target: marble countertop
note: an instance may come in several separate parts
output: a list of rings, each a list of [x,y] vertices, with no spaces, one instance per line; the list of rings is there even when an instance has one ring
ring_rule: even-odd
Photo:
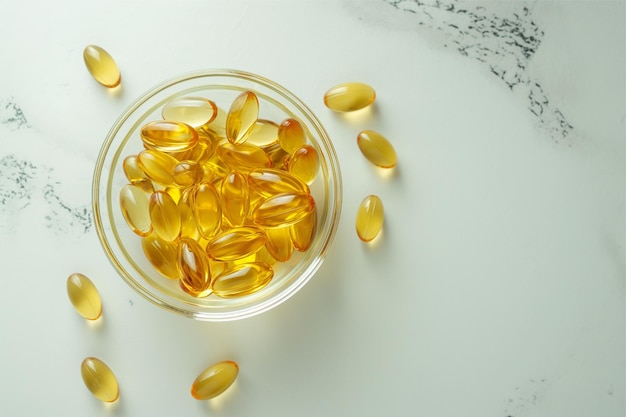
[[[0,229],[3,290],[0,294],[0,413],[4,416],[377,416],[622,416],[625,412],[625,231],[626,227],[625,132],[625,2],[472,2],[444,0],[241,1],[137,2],[62,0],[57,2],[2,2],[0,32]],[[257,317],[226,323],[198,322],[161,310],[138,295],[119,278],[104,254],[95,231],[91,206],[91,175],[102,141],[114,121],[135,98],[162,80],[203,68],[235,68],[263,75],[290,89],[317,114],[332,138],[341,164],[344,188],[342,216],[333,249],[314,279],[286,303]],[[377,102],[365,118],[341,117],[325,108],[321,97],[330,86],[346,81],[364,81],[377,89]],[[196,401],[188,394],[192,380],[205,367],[223,358],[238,361],[241,370],[236,385],[216,401]],[[81,381],[79,366],[85,356],[98,356],[110,365],[120,381],[121,399],[108,407],[90,395]],[[66,295],[65,281],[70,273],[83,272],[95,282],[104,301],[104,318],[92,326],[75,313]],[[355,134],[366,128],[384,132],[399,153],[399,165],[392,175],[382,178],[357,150]],[[357,204],[368,194],[379,194],[387,207],[383,237],[374,248],[361,243],[353,230]],[[84,46],[97,43],[113,54],[122,72],[122,87],[113,93],[93,81],[81,60]]]

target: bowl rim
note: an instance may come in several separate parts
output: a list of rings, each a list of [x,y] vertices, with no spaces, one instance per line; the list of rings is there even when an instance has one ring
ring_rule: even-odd
[[[333,241],[339,225],[343,196],[341,172],[338,157],[330,137],[316,115],[304,102],[283,86],[267,78],[250,72],[234,69],[219,68],[221,69],[202,69],[170,78],[157,84],[143,93],[128,105],[113,124],[106,135],[98,154],[93,174],[92,185],[92,212],[99,241],[107,257],[117,273],[133,290],[152,303],[167,310],[201,321],[226,321],[237,320],[258,315],[281,304],[297,292],[311,280],[323,262]],[[106,181],[103,173],[106,158],[119,131],[129,117],[154,96],[177,84],[200,78],[212,79],[211,77],[229,77],[235,79],[241,79],[258,84],[277,93],[304,114],[309,122],[314,126],[320,137],[315,137],[328,155],[329,171],[333,174],[331,179],[333,186],[332,209],[329,214],[329,230],[318,252],[304,271],[306,277],[297,280],[265,300],[233,311],[217,312],[199,311],[196,307],[182,308],[158,297],[151,291],[139,284],[136,279],[122,266],[111,248],[111,243],[105,233],[103,225],[103,217],[109,209],[100,205],[101,184]]]

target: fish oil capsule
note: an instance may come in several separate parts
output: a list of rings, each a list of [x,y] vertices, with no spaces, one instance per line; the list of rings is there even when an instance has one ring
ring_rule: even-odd
[[[319,156],[317,151],[311,145],[304,145],[299,148],[291,155],[287,164],[288,170],[289,172],[300,179],[307,184],[311,184],[314,180],[319,169]]]
[[[250,171],[248,175],[248,181],[252,189],[264,197],[268,197],[279,194],[293,192],[310,194],[309,186],[289,172],[272,168],[261,168]]]
[[[173,198],[169,194],[164,191],[156,191],[150,196],[149,209],[150,218],[154,232],[164,241],[171,242],[177,239],[180,234],[181,226],[181,220],[177,205]]]
[[[139,236],[146,236],[150,234],[152,230],[152,224],[150,220],[149,206],[150,196],[144,189],[137,185],[131,184],[125,184],[120,191],[120,205],[123,216],[131,230]]]
[[[217,137],[214,137],[214,133],[203,130],[200,128],[195,131],[198,133],[198,141],[194,147],[183,152],[171,153],[177,160],[182,161],[187,160],[202,163],[208,160],[214,153],[216,146],[219,141]]]
[[[178,251],[176,243],[172,242],[168,242],[160,238],[154,233],[149,236],[143,238],[141,242],[143,251],[146,257],[159,273],[167,278],[174,279],[178,279],[180,275],[177,262],[177,253]]]
[[[238,264],[226,270],[221,274],[215,278],[212,288],[214,294],[222,298],[233,298],[251,294],[265,287],[271,280],[274,274],[272,267],[268,264],[255,262],[246,264]]]
[[[269,157],[272,163],[272,167],[278,169],[283,169],[284,167],[283,162],[285,157],[288,157],[289,155],[285,150],[281,148],[278,142],[263,149]]]
[[[239,226],[243,225],[249,213],[250,204],[249,195],[249,187],[247,177],[239,172],[234,171],[224,177],[220,185],[220,191],[223,217],[230,226]]]
[[[300,221],[315,209],[315,201],[311,195],[303,193],[283,193],[271,197],[265,200],[255,207],[252,216],[254,223],[262,227],[279,227],[288,226]]]
[[[211,259],[219,261],[233,261],[239,259],[244,258],[253,254],[265,245],[266,239],[265,233],[261,229],[254,227],[236,227],[227,230],[219,234],[209,241],[206,248],[206,253]]]
[[[290,226],[289,230],[292,242],[295,249],[301,252],[308,250],[312,243],[315,235],[317,223],[317,214],[315,210],[300,221]]]
[[[356,217],[356,230],[359,237],[362,241],[368,242],[374,239],[379,233],[382,228],[384,217],[384,208],[381,199],[375,195],[369,195],[363,200],[358,209]]]
[[[290,227],[278,227],[280,228],[265,229],[266,239],[265,247],[269,253],[275,260],[283,262],[289,260],[293,252],[293,246],[290,235]]]
[[[202,181],[204,176],[204,171],[201,165],[197,162],[193,160],[186,160],[180,162],[174,166],[173,171],[173,178],[175,183],[181,186],[189,186],[193,185]]]
[[[173,172],[174,167],[178,164],[178,160],[170,155],[160,151],[152,149],[147,149],[138,153],[137,164],[141,170],[145,173],[148,178],[157,183],[166,186],[174,183]]]
[[[137,155],[128,155],[123,161],[122,167],[125,175],[130,183],[134,183],[148,179],[147,177],[137,164]]]
[[[268,155],[260,147],[245,143],[235,145],[228,143],[218,145],[216,152],[219,159],[231,169],[237,171],[248,172],[255,168],[264,167],[271,167],[272,163]]]
[[[255,254],[255,261],[253,262],[262,263],[266,263],[270,265],[274,265],[279,261],[271,255],[268,250],[267,245],[263,247]],[[268,229],[266,230],[270,230],[272,229]]]
[[[216,136],[226,138],[226,123],[228,112],[218,106],[217,109],[217,113],[215,119],[211,122],[198,129],[209,131],[215,134]]]
[[[76,311],[84,318],[90,320],[96,320],[101,316],[102,310],[102,302],[98,290],[90,279],[84,275],[79,273],[73,273],[68,277],[66,285],[69,298]]]
[[[264,148],[274,145],[278,142],[278,131],[279,127],[274,121],[263,119],[258,119],[252,129],[246,141],[246,143],[252,144]]]
[[[278,135],[278,140],[281,148],[290,154],[306,143],[306,134],[300,122],[291,118],[283,120],[279,126]]]
[[[121,75],[118,67],[115,61],[107,51],[100,47],[95,45],[88,45],[83,52],[83,56],[86,67],[96,81],[106,87],[111,88],[117,87],[121,82]]]
[[[196,297],[207,297],[211,292],[211,276],[208,258],[203,249],[195,240],[188,238],[181,238],[178,248],[178,264],[181,275],[179,282],[182,289],[189,294]]]
[[[217,115],[217,105],[212,101],[203,97],[196,97],[190,96],[188,97],[180,97],[169,102],[162,108],[162,116],[164,120],[176,121],[184,123],[194,128],[210,123],[214,120]]]
[[[110,368],[102,361],[94,357],[86,357],[81,364],[81,375],[85,385],[88,389],[95,397],[104,402],[115,402],[119,397],[119,386],[116,377]]]
[[[192,191],[190,197],[191,207],[196,224],[201,235],[206,239],[210,239],[219,231],[221,226],[222,212],[220,199],[217,191],[215,187],[212,183],[203,182],[196,185]]]
[[[349,82],[338,84],[327,91],[324,96],[324,104],[330,109],[337,112],[348,112],[358,110],[366,107],[375,101],[376,95],[375,90],[370,86],[366,84],[358,82]]]
[[[178,152],[190,149],[196,145],[198,141],[198,134],[194,128],[184,123],[164,120],[149,122],[143,126],[140,131],[140,136],[146,148],[151,149],[155,149],[162,152]]]
[[[357,136],[357,143],[359,148],[362,153],[370,162],[379,167],[384,168],[393,168],[397,163],[397,156],[395,150],[389,141],[384,136],[377,132],[370,130],[363,130]]]
[[[226,136],[229,142],[233,144],[239,144],[245,142],[248,135],[257,121],[259,110],[259,104],[257,96],[252,91],[243,91],[233,102],[226,117]]]
[[[190,194],[194,191],[193,187],[185,189],[182,193],[180,199],[177,204],[179,213],[181,220],[181,236],[190,238],[196,240],[200,238],[199,232],[190,202]]]
[[[232,385],[238,376],[239,368],[236,362],[232,361],[222,361],[212,365],[199,374],[192,384],[191,391],[191,395],[198,400],[209,400],[216,397],[222,393]]]

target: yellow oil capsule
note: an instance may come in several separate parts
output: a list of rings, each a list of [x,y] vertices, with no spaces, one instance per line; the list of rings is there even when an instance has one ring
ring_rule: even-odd
[[[178,164],[178,160],[166,153],[152,149],[147,149],[139,152],[137,159],[137,164],[141,170],[145,173],[148,178],[155,182],[166,186],[174,183],[173,173],[174,167]]]
[[[382,168],[393,168],[397,163],[397,156],[394,148],[390,142],[384,136],[377,132],[370,130],[363,130],[357,136],[357,143],[360,150],[365,157],[373,164]]]
[[[236,362],[232,361],[222,361],[212,365],[199,374],[192,384],[191,391],[191,395],[198,400],[209,400],[218,396],[228,389],[234,382],[238,376],[239,368]]]
[[[293,246],[290,235],[290,227],[280,227],[278,228],[269,228],[265,230],[266,238],[266,242],[265,247],[271,256],[273,258],[278,261],[285,262],[291,258],[293,251]]]
[[[315,235],[317,223],[317,214],[315,210],[300,221],[290,226],[290,236],[295,249],[302,252],[308,250],[312,243]]]
[[[299,193],[304,193],[309,194],[310,192],[308,185],[287,171],[271,168],[263,168],[250,171],[248,175],[248,180],[251,189],[257,192],[264,197],[270,197],[277,194],[294,192]]]
[[[361,203],[358,209],[356,217],[356,230],[359,237],[362,241],[368,242],[374,239],[379,233],[382,228],[384,219],[384,208],[381,199],[375,195],[368,195]]]
[[[234,298],[251,294],[265,287],[271,280],[274,274],[273,269],[269,264],[255,262],[246,264],[238,264],[226,270],[221,274],[215,278],[212,287],[214,294],[222,298]]]
[[[140,186],[132,184],[125,184],[120,191],[120,205],[123,216],[131,230],[139,236],[146,236],[150,234],[152,230],[152,224],[150,220],[149,207],[150,195]]]
[[[235,145],[228,143],[218,145],[216,152],[218,158],[231,169],[236,171],[247,172],[260,167],[271,167],[272,163],[268,155],[260,147],[245,143]]]
[[[278,227],[289,226],[300,221],[315,209],[315,201],[311,195],[304,193],[283,193],[268,198],[256,206],[252,214],[253,221],[258,226],[271,228]]]
[[[246,143],[252,144],[264,148],[274,145],[278,142],[278,131],[279,127],[274,121],[263,119],[258,119],[252,129],[247,138]]]
[[[181,238],[178,247],[178,262],[179,270],[181,274],[179,282],[182,289],[189,294],[196,297],[207,297],[211,292],[211,275],[208,258],[202,247],[195,240],[188,238]]]
[[[128,155],[123,161],[122,166],[124,173],[126,177],[130,183],[134,183],[148,179],[143,171],[139,167],[137,163],[137,155]]]
[[[278,140],[281,148],[290,154],[306,143],[306,135],[302,126],[298,120],[290,118],[283,120],[279,126],[278,133]]]
[[[299,148],[291,155],[287,164],[288,170],[289,172],[307,184],[311,184],[314,180],[319,169],[319,155],[315,148],[309,145],[304,145]]]
[[[194,128],[210,123],[216,118],[218,110],[216,104],[212,101],[203,97],[188,96],[177,98],[167,103],[162,110],[162,116],[164,120],[170,120],[184,123]]]
[[[164,191],[156,191],[150,196],[149,210],[151,223],[154,231],[158,237],[165,241],[170,242],[174,241],[179,237],[181,229],[181,220],[177,204],[171,196]]]
[[[96,287],[90,279],[84,275],[79,273],[73,273],[68,277],[66,285],[69,298],[76,311],[84,318],[90,320],[96,320],[101,316],[102,310],[102,300]]]
[[[174,201],[176,204],[180,200],[182,192],[185,189],[176,185],[171,185],[173,186],[169,186],[161,188],[161,192],[162,191],[168,194]]]
[[[253,254],[265,245],[266,239],[265,234],[261,229],[254,227],[247,227],[235,227],[227,230],[217,235],[209,241],[206,248],[206,252],[209,257],[214,260],[227,262],[247,257]]]
[[[179,152],[188,150],[194,147],[198,141],[198,134],[194,128],[184,123],[165,120],[161,120],[148,123],[142,126],[140,132],[140,136],[145,147],[149,149],[155,149],[164,152]]]
[[[228,225],[233,227],[243,225],[249,213],[250,206],[249,193],[249,187],[247,177],[239,172],[234,171],[230,173],[222,179],[220,186],[220,191],[223,217]]]
[[[278,261],[277,259],[272,256],[268,250],[266,245],[258,251],[255,255],[255,261],[253,262],[262,263],[266,263],[270,265],[275,265]],[[271,229],[266,229],[269,230]]]
[[[364,83],[356,82],[349,82],[338,84],[327,91],[324,96],[324,104],[330,109],[337,112],[348,112],[358,110],[366,107],[375,101],[376,95],[375,90],[370,86]]]
[[[110,88],[117,87],[121,82],[121,75],[118,67],[115,61],[109,53],[101,47],[94,45],[88,45],[83,52],[83,56],[86,67],[96,81],[106,87]]]
[[[97,358],[93,357],[86,357],[81,364],[81,375],[85,385],[88,389],[95,397],[104,402],[115,402],[119,397],[119,385],[117,379],[112,371],[104,362]]]
[[[203,182],[195,185],[189,197],[189,200],[195,221],[201,236],[209,240],[220,230],[222,217],[222,212],[220,199],[217,191],[215,187],[212,183]]]
[[[173,279],[177,279],[181,276],[178,267],[177,254],[178,250],[176,242],[168,242],[160,238],[154,233],[142,239],[142,248],[145,255],[148,260],[155,268],[158,272],[167,278]]]
[[[181,236],[190,238],[196,240],[200,239],[200,234],[196,222],[189,197],[195,188],[191,187],[185,189],[182,193],[179,201],[178,202],[178,209],[181,220]]]
[[[243,91],[233,102],[226,117],[226,136],[229,142],[233,144],[239,144],[245,142],[249,133],[250,133],[257,120],[259,111],[259,104],[257,96],[251,91]]]
[[[194,147],[183,152],[169,153],[180,161],[188,160],[197,162],[198,163],[203,163],[210,159],[213,155],[219,139],[213,135],[215,134],[200,128],[195,131],[198,133],[198,141]]]
[[[228,112],[218,106],[217,109],[217,113],[215,119],[211,122],[198,129],[213,132],[216,136],[226,138],[226,123]]]
[[[193,185],[202,181],[204,177],[204,172],[203,168],[199,163],[194,160],[184,160],[175,165],[173,169],[173,178],[176,184],[187,187]]]
[[[290,155],[282,148],[278,142],[274,144],[267,147],[263,148],[269,157],[272,163],[272,167],[278,169],[283,169],[285,168],[283,164],[284,159]]]

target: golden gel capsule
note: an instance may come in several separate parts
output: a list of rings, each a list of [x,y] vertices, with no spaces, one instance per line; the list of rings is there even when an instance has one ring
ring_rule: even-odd
[[[162,116],[164,120],[176,121],[184,123],[194,128],[210,123],[214,120],[218,112],[216,104],[207,98],[190,96],[177,98],[167,103],[162,110]]]
[[[150,198],[149,208],[150,218],[154,232],[164,241],[171,242],[177,239],[180,234],[181,226],[181,220],[177,204],[171,196],[164,191],[155,191]]]
[[[195,161],[200,164],[210,159],[213,155],[219,139],[213,136],[213,133],[208,133],[200,128],[196,130],[198,134],[198,141],[194,147],[182,152],[171,153],[177,160],[182,161],[186,160],[191,161]]]
[[[306,143],[306,135],[302,126],[297,120],[289,118],[284,120],[283,120],[279,126],[278,133],[278,140],[281,148],[290,154]]]
[[[263,119],[258,119],[247,137],[246,143],[252,144],[264,148],[274,145],[278,142],[278,131],[279,127],[274,121]]]
[[[252,216],[254,223],[262,227],[279,227],[288,226],[301,220],[315,209],[315,201],[311,195],[303,193],[283,193],[271,197],[265,200],[255,207]]]
[[[311,145],[303,145],[294,152],[290,157],[287,166],[289,172],[307,184],[311,184],[314,180],[319,169],[319,156],[317,151]]]
[[[290,227],[281,227],[279,228],[265,229],[266,239],[265,247],[271,256],[276,260],[283,262],[289,260],[293,252],[293,246],[290,235]]]
[[[203,297],[208,296],[211,292],[211,274],[209,266],[209,260],[202,247],[195,240],[188,238],[181,238],[178,248],[178,264],[181,275],[179,282],[182,289],[191,295],[197,297]]]
[[[239,144],[245,142],[248,135],[257,121],[259,110],[259,104],[257,96],[252,91],[243,91],[233,102],[227,115],[226,122],[226,136],[229,142],[233,144]]]
[[[330,109],[337,112],[348,112],[358,110],[366,107],[375,101],[376,95],[375,90],[370,86],[366,84],[357,82],[348,82],[334,86],[325,93],[324,98],[324,104]]]
[[[295,192],[310,194],[309,186],[293,175],[286,171],[272,168],[259,168],[249,172],[248,177],[248,181],[252,189],[264,197],[268,197],[282,193]]]
[[[206,253],[211,259],[219,261],[232,261],[247,257],[253,254],[265,245],[266,239],[265,233],[261,229],[254,227],[234,227],[219,234],[209,241],[206,247]]]
[[[145,255],[148,260],[155,268],[158,272],[167,278],[174,279],[178,279],[180,275],[177,262],[177,253],[178,251],[176,242],[168,242],[159,238],[154,232],[152,234],[142,239],[142,248]]]
[[[235,171],[230,173],[222,179],[220,186],[220,191],[223,217],[230,226],[239,226],[243,225],[249,213],[250,204],[249,195],[249,187],[247,178],[244,174]]]
[[[143,126],[140,131],[140,136],[146,148],[158,150],[162,152],[179,152],[188,150],[194,147],[198,141],[198,134],[194,128],[184,123],[164,120],[149,122]]]
[[[373,164],[382,168],[391,168],[395,166],[397,162],[397,155],[392,145],[384,136],[377,132],[370,130],[363,130],[357,136],[357,143],[360,150],[365,157]]]
[[[110,88],[118,86],[121,82],[121,75],[116,63],[109,53],[99,46],[93,45],[88,45],[83,52],[83,56],[86,67],[95,80],[104,86]]]
[[[220,199],[217,191],[215,187],[212,183],[203,182],[194,186],[189,199],[190,204],[196,224],[201,235],[207,239],[211,239],[219,230],[221,226],[222,212]]]
[[[123,161],[122,165],[124,173],[126,177],[130,183],[134,183],[148,179],[147,177],[137,164],[137,155],[128,155]]]
[[[150,195],[144,189],[137,185],[131,184],[125,184],[120,191],[120,205],[123,216],[131,230],[139,236],[146,236],[150,234],[152,230],[152,224],[150,220],[149,207]]]
[[[264,263],[238,264],[226,270],[221,274],[215,278],[212,288],[214,294],[222,298],[233,298],[251,294],[265,287],[271,280],[274,274],[271,265]]]
[[[290,226],[290,236],[295,249],[301,252],[308,250],[312,243],[315,235],[317,223],[317,214],[315,210],[300,221]]]
[[[384,208],[381,199],[375,195],[369,195],[363,200],[358,209],[356,217],[356,230],[359,237],[362,241],[368,242],[374,239],[379,233],[382,228],[384,217]]]
[[[116,377],[109,367],[102,361],[94,357],[86,357],[81,364],[81,376],[86,386],[95,397],[104,402],[115,402],[119,397],[119,386]]]
[[[199,231],[196,222],[191,205],[190,196],[194,190],[194,186],[184,189],[177,204],[181,220],[181,236],[191,238],[197,241],[200,237]]]
[[[173,173],[174,167],[178,164],[178,160],[166,153],[152,149],[147,149],[138,153],[137,162],[138,166],[146,175],[150,179],[155,182],[166,186],[174,183]]]
[[[72,304],[80,315],[86,319],[91,320],[96,320],[101,316],[102,310],[102,302],[98,290],[90,279],[84,275],[79,273],[73,273],[68,277],[66,285],[69,298]]]
[[[245,172],[249,172],[253,169],[261,167],[271,167],[272,163],[268,155],[260,147],[245,143],[235,145],[228,143],[218,145],[216,152],[219,159],[225,164],[233,170]]]
[[[173,178],[176,184],[187,187],[195,184],[201,182],[204,176],[204,171],[201,165],[197,162],[193,160],[186,160],[180,162],[174,166],[173,171]]]
[[[222,361],[212,365],[199,374],[193,383],[191,389],[191,395],[198,400],[209,400],[216,397],[222,393],[233,384],[237,377],[239,369],[237,363],[230,361]]]

